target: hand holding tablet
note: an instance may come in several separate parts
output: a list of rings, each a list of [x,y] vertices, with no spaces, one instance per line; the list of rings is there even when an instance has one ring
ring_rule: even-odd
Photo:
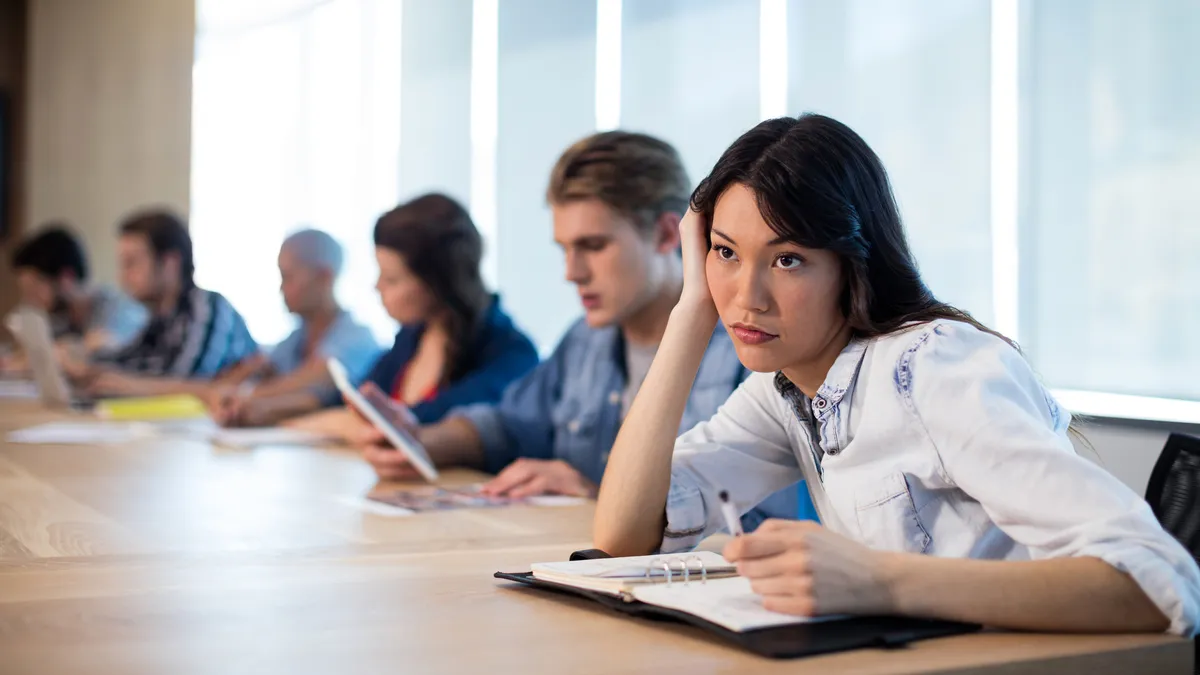
[[[335,358],[330,358],[327,363],[331,377],[348,404],[356,410],[370,423],[383,434],[392,445],[407,458],[414,468],[427,480],[431,482],[438,478],[438,472],[426,450],[408,431],[389,422],[386,415],[351,384],[345,367]]]
[[[367,381],[357,388],[359,392],[371,406],[379,410],[395,427],[412,433],[420,427],[420,422],[406,405],[389,397],[373,381]]]

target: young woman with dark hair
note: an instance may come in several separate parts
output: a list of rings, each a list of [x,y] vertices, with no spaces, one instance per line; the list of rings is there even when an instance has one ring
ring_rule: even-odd
[[[429,193],[400,205],[379,217],[374,230],[375,255],[380,269],[376,289],[388,314],[401,325],[392,348],[381,356],[368,375],[362,391],[379,406],[387,406],[389,401],[407,406],[420,423],[435,423],[452,409],[471,404],[496,402],[507,387],[538,365],[538,354],[531,340],[517,328],[501,306],[499,297],[488,291],[481,276],[483,241],[466,209],[450,196]],[[293,422],[293,426],[337,433],[356,443],[371,430],[364,422],[339,411],[332,416],[320,414]]]
[[[771,492],[805,478],[822,523],[768,521],[755,533],[734,539],[725,550],[770,610],[796,614],[898,614],[959,620],[1006,628],[1049,631],[1163,631],[1194,635],[1200,613],[1200,571],[1191,556],[1159,526],[1146,503],[1106,471],[1076,454],[1069,439],[1070,415],[1056,403],[1015,346],[965,313],[936,299],[920,279],[882,163],[858,135],[830,117],[809,115],[765,121],[734,142],[695,192],[682,228],[685,288],[671,316],[661,347],[614,446],[599,496],[594,529],[596,546],[618,556],[685,549],[723,528],[720,491],[743,510]],[[711,420],[676,439],[677,422],[710,331],[718,318],[732,335],[740,361],[754,373]]]
[[[497,401],[507,385],[538,365],[536,348],[503,311],[498,297],[488,292],[481,277],[482,238],[464,207],[448,196],[427,193],[380,216],[373,233],[380,273],[377,289],[390,316],[402,325],[392,349],[379,360],[367,379],[394,400],[410,406],[415,417],[423,423],[436,421],[452,408],[465,404]]]

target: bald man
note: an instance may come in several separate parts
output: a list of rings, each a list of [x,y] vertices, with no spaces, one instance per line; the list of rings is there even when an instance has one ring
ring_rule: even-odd
[[[343,264],[343,249],[328,233],[308,228],[290,235],[282,244],[278,259],[283,299],[289,311],[299,318],[299,327],[255,364],[249,364],[221,379],[221,389],[211,399],[217,421],[229,425],[263,426],[339,403],[340,398],[324,364],[329,357],[335,357],[344,364],[355,383],[364,378],[382,351],[369,329],[357,322],[336,302],[334,286]],[[258,382],[251,388],[247,383],[255,378]]]

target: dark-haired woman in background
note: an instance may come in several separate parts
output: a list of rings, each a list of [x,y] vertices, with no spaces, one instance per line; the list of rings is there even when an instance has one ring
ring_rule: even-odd
[[[387,313],[402,326],[392,347],[374,366],[363,388],[366,395],[380,405],[389,400],[408,407],[420,423],[434,423],[456,406],[498,401],[505,388],[537,365],[538,355],[533,343],[516,327],[501,306],[499,297],[488,292],[481,277],[482,239],[465,208],[450,197],[430,193],[399,206],[380,217],[374,231],[375,252],[380,271],[376,287]],[[354,440],[365,424],[342,410],[339,415],[328,415],[297,421],[295,426],[333,432]]]
[[[596,546],[619,556],[686,549],[723,527],[719,493],[725,489],[742,511],[775,490],[805,478],[822,523],[770,521],[725,549],[769,610],[795,614],[897,614],[959,620],[1006,628],[1049,631],[1163,631],[1192,636],[1200,616],[1200,571],[1191,556],[1159,526],[1146,503],[1112,475],[1075,453],[1069,439],[1070,416],[1043,387],[1020,352],[1007,340],[932,295],[918,274],[883,165],[858,134],[830,118],[810,115],[765,121],[734,142],[693,195],[693,210],[683,222],[685,286],[653,365],[614,446],[599,495],[594,532]],[[740,361],[755,372],[711,420],[674,439],[688,390],[714,322],[719,318],[734,337]]]

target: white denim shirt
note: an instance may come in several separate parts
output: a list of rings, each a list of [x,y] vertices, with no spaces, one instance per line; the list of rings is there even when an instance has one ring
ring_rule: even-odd
[[[775,491],[805,478],[822,523],[827,528],[875,549],[954,557],[1007,560],[1094,556],[1129,574],[1171,622],[1171,633],[1195,635],[1200,614],[1200,571],[1191,555],[1159,525],[1145,501],[1104,469],[1076,454],[1067,434],[1070,417],[1041,384],[1024,358],[1001,339],[961,322],[938,320],[878,338],[853,340],[840,355],[812,401],[780,374],[753,374],[711,418],[676,440],[662,549],[665,553],[687,549],[724,527],[717,494],[724,488],[743,511]]]

